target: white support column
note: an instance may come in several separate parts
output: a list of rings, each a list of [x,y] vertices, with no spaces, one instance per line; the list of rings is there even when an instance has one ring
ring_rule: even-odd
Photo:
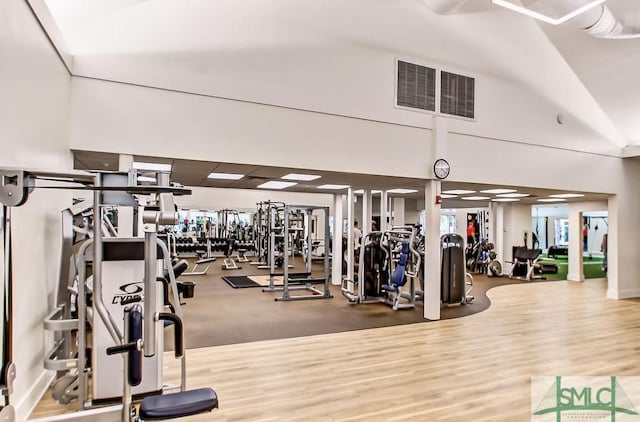
[[[372,210],[372,194],[370,189],[364,189],[363,194],[362,222],[362,227],[361,227],[363,238],[369,233],[371,232]]]
[[[619,220],[620,216],[619,197],[617,195],[608,197],[608,219],[607,252],[608,269],[607,274],[608,284],[607,297],[611,299],[621,299],[620,290],[620,275],[619,267],[620,257],[618,245],[619,243]]]
[[[340,285],[342,280],[342,271],[343,253],[342,249],[343,229],[343,194],[334,194],[333,199],[333,208],[334,212],[333,217],[333,229],[332,252],[332,277],[331,281],[333,285]],[[325,243],[328,245],[328,238]],[[324,253],[328,253],[327,249]]]
[[[119,154],[119,168],[118,170],[122,172],[126,172],[130,170],[133,166],[133,164],[134,160],[133,155],[125,154]]]
[[[440,320],[440,314],[441,280],[440,238],[440,212],[441,208],[440,204],[436,204],[436,196],[440,194],[441,186],[441,182],[435,180],[431,180],[426,183],[425,190],[425,256],[424,269],[425,279],[424,302],[424,318],[432,320]]]
[[[568,269],[567,280],[580,282],[584,281],[583,260],[583,240],[582,236],[583,220],[583,214],[580,210],[573,209],[570,205],[569,210],[569,246]]]
[[[347,193],[347,217],[348,221],[347,230],[347,279],[353,282],[354,278],[354,235],[353,231],[354,217],[354,199],[353,188],[349,187]]]
[[[504,236],[505,232],[505,221],[504,217],[505,211],[505,205],[501,204],[495,204],[494,210],[493,210],[495,222],[494,221],[495,231],[495,237],[494,241],[495,249],[497,256],[497,260],[504,265],[505,261],[505,256],[504,252],[505,246]]]
[[[380,225],[379,230],[382,231],[386,230],[388,225],[387,220],[389,215],[388,202],[388,195],[386,190],[381,192],[380,207]]]
[[[405,198],[394,197],[392,198],[393,206],[393,216],[394,214],[393,225],[396,226],[403,226],[405,223]]]

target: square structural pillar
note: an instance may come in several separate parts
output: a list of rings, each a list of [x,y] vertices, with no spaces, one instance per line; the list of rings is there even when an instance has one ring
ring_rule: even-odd
[[[441,277],[440,238],[440,217],[441,205],[436,202],[436,196],[440,195],[441,182],[435,180],[431,180],[426,183],[425,190],[425,225],[424,229],[425,237],[424,286],[424,318],[431,320],[440,320]]]

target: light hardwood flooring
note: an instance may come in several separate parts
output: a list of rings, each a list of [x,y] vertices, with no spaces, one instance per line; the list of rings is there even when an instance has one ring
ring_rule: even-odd
[[[502,286],[488,291],[493,305],[485,312],[458,319],[322,335],[188,350],[188,387],[213,386],[220,398],[220,408],[212,413],[181,419],[191,421],[372,421],[380,420],[453,421],[530,421],[530,377],[561,375],[640,375],[640,300],[609,300],[605,298],[606,281],[592,280],[584,283],[554,282]],[[166,376],[170,383],[178,380],[178,366],[167,355]],[[50,415],[51,407],[45,398],[33,416]],[[223,325],[225,321],[211,321]]]

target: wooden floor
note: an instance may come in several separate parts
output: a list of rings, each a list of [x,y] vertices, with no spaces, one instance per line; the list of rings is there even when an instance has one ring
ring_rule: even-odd
[[[188,387],[213,386],[220,397],[220,408],[212,413],[183,419],[191,421],[369,421],[381,420],[454,421],[530,421],[530,376],[564,375],[640,375],[640,300],[614,301],[605,298],[606,283],[601,279],[582,283],[558,282],[503,286],[488,291],[493,305],[485,312],[458,319],[324,335],[195,349],[188,352]],[[177,366],[168,358],[167,381],[177,381]],[[32,416],[45,416],[50,410],[50,406],[43,402]]]

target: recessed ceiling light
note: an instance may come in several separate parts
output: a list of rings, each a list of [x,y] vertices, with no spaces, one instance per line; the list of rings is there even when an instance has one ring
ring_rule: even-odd
[[[563,202],[567,200],[563,198],[562,198],[544,198],[536,200],[539,202]]]
[[[153,177],[145,176],[138,176],[137,179],[140,182],[156,182],[157,179]]]
[[[443,194],[441,195],[440,195],[442,199],[446,199],[457,198],[457,195]]]
[[[471,196],[467,197],[464,197],[460,199],[467,200],[476,201],[485,200],[489,200],[490,198],[491,197],[483,196]]]
[[[270,181],[269,181],[264,183],[257,186],[257,188],[270,189],[284,189],[298,184],[295,182]]]
[[[519,198],[526,197],[530,196],[530,194],[522,193],[508,193],[504,194],[499,194],[495,196],[506,198]]]
[[[582,194],[571,193],[568,193],[564,194],[555,194],[549,195],[549,197],[554,198],[572,198],[583,197],[586,195]]]
[[[513,202],[520,201],[520,199],[516,198],[494,198],[496,199],[492,199],[492,202]]]
[[[386,191],[389,193],[402,194],[406,194],[415,193],[419,191],[415,189],[413,189],[397,188]]]
[[[364,190],[362,189],[358,189],[360,190],[356,190],[352,193],[359,194],[364,194]],[[371,190],[371,193],[374,194],[379,194],[383,191],[379,190]]]
[[[319,175],[301,174],[295,173],[291,173],[281,177],[281,179],[289,180],[306,181],[312,181],[321,178],[321,176]]]
[[[246,175],[241,174],[229,173],[213,172],[208,175],[209,180],[210,179],[232,180],[238,180],[244,177]]]
[[[324,189],[337,190],[346,189],[350,187],[349,185],[329,184],[325,184],[317,187],[319,189]]]
[[[170,172],[172,167],[171,164],[156,163],[138,162],[133,162],[132,166],[134,169],[145,170],[159,171],[166,172]]]
[[[483,190],[479,191],[482,193],[495,194],[501,194],[517,192],[517,190],[512,189],[496,188],[498,189],[493,189]]]
[[[442,191],[442,193],[447,194],[462,195],[475,193],[477,191],[471,190],[466,190],[459,189],[455,190],[452,190]]]
[[[553,25],[558,25],[565,22],[582,13],[600,4],[604,3],[605,0],[593,0],[577,9],[567,14],[556,19],[514,3],[508,0],[492,0],[492,3],[522,14],[529,16]]]

